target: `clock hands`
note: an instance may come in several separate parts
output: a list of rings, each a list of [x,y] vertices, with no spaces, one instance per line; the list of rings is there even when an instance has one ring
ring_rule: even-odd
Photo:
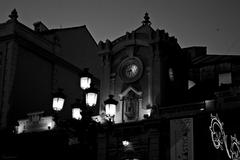
[[[141,77],[143,68],[142,64],[143,65],[140,59],[136,57],[130,57],[128,58],[127,58],[120,63],[119,70],[119,75],[122,81],[123,81],[128,83],[133,82],[137,80]]]
[[[133,64],[129,65],[126,69],[126,73],[128,77],[132,77],[136,75],[137,74],[137,70],[138,70],[137,66]]]

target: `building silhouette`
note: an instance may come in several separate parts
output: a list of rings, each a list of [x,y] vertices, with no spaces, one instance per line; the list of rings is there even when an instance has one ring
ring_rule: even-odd
[[[32,155],[38,154],[42,158],[58,158],[62,157],[72,159],[77,155],[84,156],[89,159],[107,160],[111,159],[124,160],[152,160],[156,159],[181,160],[220,159],[219,160],[235,159],[239,158],[240,150],[238,119],[239,107],[240,59],[239,55],[210,55],[205,46],[197,46],[182,48],[175,37],[168,34],[165,30],[151,28],[150,16],[146,13],[140,27],[112,41],[100,41],[97,45],[86,26],[58,29],[49,29],[41,22],[34,23],[34,31],[19,22],[17,12],[13,10],[8,21],[0,25],[0,73],[1,135],[2,145],[1,158],[33,158]],[[79,121],[72,123],[71,118],[71,104],[78,98],[82,98],[84,92],[79,86],[79,77],[87,66],[93,75],[93,81],[100,90],[98,103],[95,109],[94,119],[98,120],[96,127],[88,128],[93,123],[86,123]],[[45,117],[45,121],[52,120],[52,93],[61,87],[67,96],[66,104],[60,114],[60,118],[69,120],[70,124],[68,129],[75,125],[81,130],[76,135],[70,134],[64,130],[56,130],[43,127],[41,131],[37,128],[26,127],[20,134],[9,134],[8,130],[13,131],[14,127],[19,126],[16,122],[27,123],[34,118]],[[110,94],[117,102],[116,111],[110,119],[106,114],[105,103]],[[59,151],[54,153],[49,150],[53,148]],[[38,152],[42,149],[47,155]]]

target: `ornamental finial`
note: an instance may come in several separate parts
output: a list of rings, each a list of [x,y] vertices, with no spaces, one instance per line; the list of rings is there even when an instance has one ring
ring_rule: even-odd
[[[18,14],[16,10],[17,9],[13,9],[10,15],[8,16],[13,20],[17,20],[18,16]]]
[[[142,24],[145,25],[151,25],[151,22],[149,20],[150,18],[147,12],[146,12],[144,17],[144,21],[142,21]]]

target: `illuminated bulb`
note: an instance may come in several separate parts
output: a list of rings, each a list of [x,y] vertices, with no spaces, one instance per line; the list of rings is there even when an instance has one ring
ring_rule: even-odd
[[[129,145],[129,141],[123,140],[125,141],[122,141],[123,146],[125,146],[125,147]]]
[[[81,120],[82,119],[82,115],[81,114],[82,110],[79,108],[73,108],[72,111],[72,116],[74,119]]]
[[[89,77],[82,77],[80,81],[80,87],[84,90],[90,88],[91,80]]]
[[[53,108],[55,111],[59,111],[62,110],[64,103],[65,100],[62,98],[57,98],[59,97],[53,99]]]
[[[96,105],[97,101],[97,94],[95,93],[87,93],[86,96],[86,104],[90,106],[91,107],[95,105]]]
[[[106,104],[106,114],[111,116],[115,116],[116,112],[116,105],[114,104]]]

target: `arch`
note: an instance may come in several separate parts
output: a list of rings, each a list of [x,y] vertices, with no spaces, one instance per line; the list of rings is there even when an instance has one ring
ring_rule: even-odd
[[[142,106],[142,92],[137,90],[130,86],[124,91],[120,94],[119,95],[122,103],[120,104],[122,109],[122,118],[124,122],[127,122],[134,121],[138,120],[139,116],[139,110]]]
[[[128,94],[129,91],[132,91],[139,96],[142,97],[142,93],[144,93],[142,91],[138,91],[134,88],[131,86],[129,86],[126,90],[119,94],[120,99],[121,99]]]

